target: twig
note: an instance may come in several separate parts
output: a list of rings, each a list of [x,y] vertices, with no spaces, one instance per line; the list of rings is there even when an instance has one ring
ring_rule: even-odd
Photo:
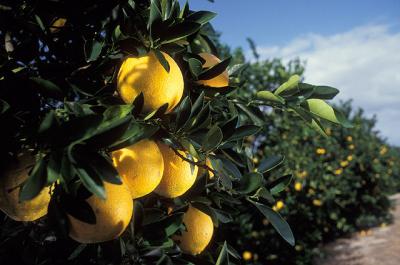
[[[187,158],[181,154],[180,155],[179,151],[172,147],[170,148],[181,158],[185,161],[186,161],[190,163],[199,167],[201,167],[211,172],[215,175],[217,175],[217,172],[215,170],[208,166],[202,161],[197,161],[199,162],[193,161]]]

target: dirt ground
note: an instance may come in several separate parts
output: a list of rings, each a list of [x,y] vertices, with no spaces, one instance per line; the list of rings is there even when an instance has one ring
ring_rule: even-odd
[[[400,265],[400,194],[397,194],[391,197],[396,207],[393,213],[394,219],[394,223],[387,226],[374,228],[367,232],[363,232],[356,234],[349,238],[341,239],[337,240],[326,246],[327,259],[315,261],[315,264],[320,265],[374,265],[378,264],[383,265]]]

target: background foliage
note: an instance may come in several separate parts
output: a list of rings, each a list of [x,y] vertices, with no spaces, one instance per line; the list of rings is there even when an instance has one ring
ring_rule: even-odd
[[[269,176],[271,180],[276,179],[275,172],[285,175],[293,173],[293,179],[288,187],[275,202],[275,209],[279,211],[293,227],[295,236],[297,240],[295,248],[289,247],[273,233],[267,220],[260,215],[243,214],[236,217],[234,224],[225,228],[238,238],[235,247],[243,253],[251,252],[248,264],[310,264],[316,255],[322,255],[320,248],[322,244],[349,233],[367,229],[374,226],[385,225],[390,221],[390,204],[389,195],[399,190],[400,179],[399,154],[397,148],[388,145],[377,129],[375,118],[367,118],[361,109],[353,109],[351,101],[337,105],[355,127],[353,128],[327,127],[327,133],[330,137],[326,138],[306,126],[296,123],[291,113],[279,113],[267,110],[268,118],[275,122],[266,129],[266,136],[257,138],[251,143],[258,152],[254,159],[255,163],[262,163],[262,159],[273,153],[281,152],[286,155],[286,164]],[[287,80],[292,74],[303,74],[303,64],[297,60],[285,65],[277,59],[270,61],[258,61],[251,64],[245,72],[247,82],[243,94]]]

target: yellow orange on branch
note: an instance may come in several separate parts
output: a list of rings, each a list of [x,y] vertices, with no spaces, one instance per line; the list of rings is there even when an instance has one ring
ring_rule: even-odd
[[[196,179],[198,171],[198,167],[183,159],[183,158],[176,154],[174,150],[164,143],[158,142],[157,144],[160,150],[163,157],[164,165],[164,170],[162,178],[160,183],[155,190],[155,193],[167,198],[174,198],[179,196],[183,194],[188,190],[189,190],[194,183]],[[187,154],[181,151],[178,152],[184,157],[188,158]]]
[[[211,240],[213,235],[214,228],[212,220],[210,216],[196,208],[192,206],[189,206],[188,211],[184,214],[183,218],[183,222],[186,228],[186,230],[182,232],[182,234],[173,238],[178,241],[179,246],[183,252],[193,255],[200,254],[207,246]]]
[[[133,199],[144,196],[152,192],[159,184],[162,178],[164,167],[164,163],[162,155],[156,143],[152,140],[144,139],[132,145],[113,152],[112,157],[114,165],[122,178],[129,188]]]
[[[117,81],[117,89],[121,97],[125,103],[132,103],[137,96],[143,92],[144,100],[143,110],[146,112],[154,111],[166,103],[168,103],[167,113],[173,110],[174,107],[180,102],[184,88],[184,83],[182,73],[179,67],[172,57],[165,53],[161,52],[164,56],[170,67],[169,73],[166,71],[153,51],[150,51],[147,55],[140,57],[129,57],[123,62],[119,70]]]
[[[112,184],[104,182],[104,185],[106,193],[106,199],[104,200],[94,194],[86,200],[92,209],[96,217],[96,224],[90,224],[80,220],[68,214],[67,216],[69,221],[69,236],[73,239],[81,243],[96,243],[108,241],[119,237],[124,231],[128,225],[133,214],[133,200],[132,200],[129,188],[124,183],[120,185]]]
[[[46,187],[34,198],[30,200],[19,202],[19,194],[22,184],[28,179],[30,168],[34,165],[35,161],[34,157],[29,154],[24,154],[18,158],[16,162],[11,164],[8,168],[2,170],[0,174],[0,209],[15,221],[34,221],[47,214],[49,201],[51,197],[50,192],[50,187]]]

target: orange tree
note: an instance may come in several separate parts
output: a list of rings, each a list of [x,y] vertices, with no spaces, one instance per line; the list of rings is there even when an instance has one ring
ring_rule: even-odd
[[[362,110],[353,110],[350,101],[337,106],[355,127],[350,129],[327,126],[325,130],[321,133],[297,123],[289,112],[282,113],[268,112],[270,121],[267,125],[265,136],[262,135],[247,143],[256,150],[253,161],[259,169],[269,162],[265,159],[282,152],[288,160],[281,167],[265,175],[266,179],[272,181],[286,175],[288,184],[285,192],[281,193],[276,199],[270,198],[274,210],[278,211],[293,227],[294,234],[297,239],[295,248],[287,247],[283,241],[276,237],[270,226],[269,220],[258,214],[250,214],[243,210],[230,225],[225,227],[221,233],[226,235],[230,231],[235,248],[242,253],[243,258],[250,264],[310,264],[313,258],[322,254],[320,250],[321,244],[345,234],[361,230],[361,235],[367,234],[370,227],[381,225],[385,226],[390,220],[390,201],[388,196],[392,193],[398,191],[400,173],[398,165],[400,161],[398,150],[388,144],[375,128],[376,122],[375,118],[367,118]],[[302,74],[303,69],[297,60],[285,66],[278,60],[253,62],[244,72],[247,82],[245,95],[250,95],[252,91],[275,82],[281,82],[293,74]]]
[[[245,204],[251,213],[258,209],[287,242],[294,245],[294,237],[286,221],[269,206],[272,195],[284,190],[287,180],[285,176],[271,182],[264,176],[283,160],[278,156],[267,157],[262,167],[256,167],[252,161],[254,151],[243,143],[249,136],[263,134],[269,122],[259,107],[271,106],[284,112],[289,110],[296,113],[312,126],[322,132],[321,120],[348,125],[343,115],[325,102],[339,92],[335,88],[303,84],[296,74],[274,91],[259,90],[246,97],[234,92],[241,89],[244,81],[241,75],[244,65],[231,64],[230,56],[220,60],[213,41],[215,34],[209,22],[216,14],[206,11],[191,11],[187,3],[181,7],[177,0],[79,1],[38,1],[6,1],[0,5],[0,38],[4,41],[0,50],[0,83],[2,138],[0,188],[0,208],[5,214],[1,219],[0,244],[0,264],[234,264],[240,262],[240,255],[222,238],[212,240],[214,229],[229,223]]]

